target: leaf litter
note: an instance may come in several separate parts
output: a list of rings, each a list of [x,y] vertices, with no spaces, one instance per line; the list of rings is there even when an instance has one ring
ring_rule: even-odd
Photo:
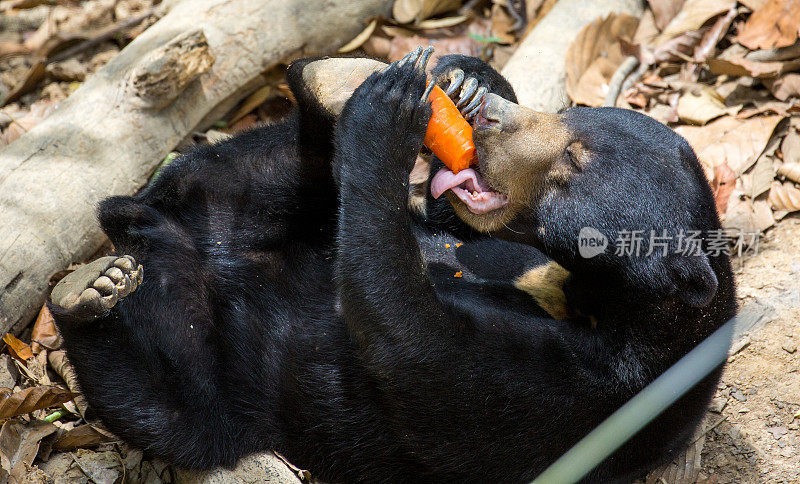
[[[799,181],[784,173],[795,173],[794,168],[782,168],[783,163],[796,162],[799,153],[797,124],[783,121],[800,113],[800,73],[800,12],[800,0],[772,0],[745,2],[726,0],[689,0],[681,1],[651,0],[632,40],[626,35],[608,33],[598,40],[598,21],[586,27],[572,43],[566,60],[568,93],[574,103],[591,106],[612,105],[634,109],[665,123],[687,139],[694,149],[715,192],[717,206],[725,228],[734,231],[764,231],[788,213],[800,210],[798,199]],[[577,54],[591,37],[607,52],[622,52],[626,60],[610,53],[599,57],[597,62],[607,66],[604,71],[595,73],[584,67],[586,58]],[[603,98],[601,89],[611,93],[613,100]],[[730,180],[731,172],[735,175],[735,183]],[[787,158],[786,149],[794,150]],[[786,124],[786,129],[775,129]]]

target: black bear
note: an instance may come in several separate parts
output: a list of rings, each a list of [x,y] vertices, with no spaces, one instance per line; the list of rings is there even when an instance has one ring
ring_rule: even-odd
[[[95,412],[110,430],[134,446],[177,465],[192,468],[230,466],[247,453],[275,449],[325,482],[522,482],[530,480],[736,312],[730,260],[721,252],[708,251],[709,234],[720,228],[710,188],[688,143],[669,129],[639,113],[613,108],[573,108],[559,114],[538,113],[518,105],[509,83],[482,61],[460,56],[444,56],[432,73],[458,100],[473,124],[479,164],[456,175],[437,164],[410,183],[431,111],[425,99],[427,51],[418,50],[365,80],[336,116],[308,85],[304,71],[314,60],[297,61],[288,69],[288,80],[300,106],[289,119],[186,154],[172,163],[141,194],[104,200],[99,209],[100,223],[122,256],[102,258],[69,275],[53,292],[50,303],[82,389]],[[590,482],[632,479],[678,451],[686,443],[705,410],[721,372],[719,368],[585,477]],[[674,237],[648,253],[624,253],[621,234],[654,232]],[[578,237],[587,226],[610,239],[607,249],[582,257]],[[700,233],[696,252],[680,253],[678,233]],[[543,288],[549,280],[560,287],[554,292]]]

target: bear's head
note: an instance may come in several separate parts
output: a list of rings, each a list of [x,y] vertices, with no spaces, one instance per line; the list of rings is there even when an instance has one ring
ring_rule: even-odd
[[[690,145],[671,129],[640,113],[619,108],[572,108],[558,114],[538,113],[494,94],[486,95],[473,127],[478,157],[468,188],[445,169],[435,174],[431,182],[433,196],[444,194],[461,220],[478,230],[538,247],[576,276],[584,275],[596,281],[615,281],[657,300],[675,294],[689,306],[704,307],[710,303],[718,290],[718,275],[727,274],[728,259],[719,251],[709,258],[711,238],[724,240],[710,187]],[[495,208],[485,211],[487,204]]]

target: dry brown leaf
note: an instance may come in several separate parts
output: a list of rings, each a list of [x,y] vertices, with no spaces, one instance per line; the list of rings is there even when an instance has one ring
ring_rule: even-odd
[[[619,41],[620,37],[632,37],[639,22],[635,17],[625,14],[611,14],[605,18],[599,18],[582,29],[568,48],[565,58],[567,92],[571,99],[577,103],[592,106],[599,106],[603,104],[608,88],[608,82],[624,59]]]
[[[787,134],[781,144],[781,153],[784,163],[800,163],[800,133],[799,133],[793,129],[789,129]]]
[[[800,74],[794,73],[790,73],[776,79],[765,79],[763,83],[779,101],[784,101],[791,97],[800,97]]]
[[[794,184],[790,182],[782,182],[774,181],[771,185],[767,201],[774,210],[779,211],[785,210],[790,212],[800,210],[800,189]]]
[[[648,57],[644,54],[642,60],[650,64],[673,61],[683,62],[689,57],[703,37],[703,32],[699,29],[685,32],[662,43],[652,51],[652,57]]]
[[[670,106],[665,104],[657,104],[648,111],[643,113],[664,124],[674,123],[678,122],[678,118],[676,110]]]
[[[15,387],[19,378],[19,373],[16,366],[17,361],[8,355],[0,354],[0,387],[11,388]]]
[[[775,218],[769,204],[766,200],[756,200],[753,202],[754,216],[754,222],[758,230],[763,232],[775,224]]]
[[[777,168],[777,174],[786,177],[786,178],[795,182],[800,183],[800,163],[796,162],[791,162],[787,163],[784,163]]]
[[[653,45],[653,41],[657,38],[660,33],[660,31],[655,23],[654,16],[652,10],[646,9],[641,18],[639,24],[633,37],[633,43],[640,45]]]
[[[634,107],[642,109],[646,108],[648,104],[648,97],[640,90],[635,87],[625,92],[623,97],[624,101]]]
[[[745,194],[752,199],[756,199],[760,195],[768,191],[771,183],[775,177],[776,169],[775,171],[773,160],[767,156],[761,156],[757,161],[751,170],[747,173],[742,175],[742,183]]]
[[[748,233],[757,233],[763,231],[776,223],[769,205],[765,200],[758,200],[754,201],[744,195],[741,190],[737,188],[731,195],[726,213],[723,219],[723,228]]]
[[[85,418],[85,413],[88,406],[84,396],[79,393],[79,388],[76,376],[74,370],[68,360],[64,350],[48,351],[48,361],[51,367],[62,379],[70,390],[75,394],[74,399],[75,406],[80,416]]]
[[[74,450],[78,448],[88,448],[95,447],[101,444],[117,440],[112,436],[108,436],[110,434],[101,432],[91,424],[84,424],[70,430],[58,437],[52,448],[57,451],[65,451]]]
[[[722,215],[726,213],[729,199],[736,185],[737,175],[727,164],[724,163],[714,168],[714,176],[710,183],[714,194],[715,202],[718,214]]]
[[[450,17],[423,20],[416,24],[409,25],[410,28],[414,30],[427,30],[442,29],[458,25],[470,19],[470,16],[465,15],[464,15]]]
[[[759,78],[767,78],[779,76],[784,73],[800,69],[800,61],[796,60],[786,61],[759,62],[741,57],[709,59],[707,63],[711,72],[716,75],[745,76],[749,76]]]
[[[725,116],[702,127],[690,126],[681,126],[674,129],[677,133],[686,138],[703,164],[710,169],[709,178],[713,177],[713,168],[726,162],[735,173],[742,173],[752,165],[764,150],[775,128],[783,118],[782,116],[765,116],[742,120],[729,116]]]
[[[86,482],[87,478],[89,483],[110,483],[125,482],[126,470],[118,452],[106,451],[103,452],[84,449],[79,449],[70,455],[74,464],[69,468],[73,470],[76,468],[80,470],[76,475],[71,472],[65,475],[69,478],[76,476],[75,480],[65,479],[65,482]],[[164,482],[158,477],[164,471],[158,472],[152,470],[147,482]]]
[[[258,89],[245,100],[240,107],[234,114],[229,121],[229,125],[233,125],[243,118],[269,98],[276,95],[280,92],[276,86],[271,83]]]
[[[612,45],[617,43],[618,38],[629,36],[635,29],[638,21],[634,17],[625,14],[621,15],[611,14],[604,18],[599,18],[584,27],[572,42],[568,48],[565,59],[568,87],[571,79],[573,87],[580,77],[598,57],[606,56],[608,48]]]
[[[527,26],[528,19],[534,16],[537,5],[527,5],[525,1],[521,0],[492,0],[492,4],[498,4],[504,7],[511,16],[516,19],[517,24],[513,26],[516,32],[523,32]],[[528,3],[537,3],[540,5],[544,2],[541,0],[537,0]]]
[[[609,83],[611,78],[619,66],[619,63],[604,57],[598,57],[583,74],[580,79],[577,86],[569,94],[573,101],[579,104],[596,107],[601,106],[605,100],[605,96],[609,89]]]
[[[54,7],[46,21],[39,26],[38,30],[25,40],[25,45],[33,51],[39,52],[47,44],[57,44],[61,49],[65,42],[72,42],[93,37],[114,23],[114,7],[117,2],[109,1],[102,2],[85,2],[80,6],[63,4]]]
[[[712,27],[705,32],[701,41],[695,50],[694,55],[695,62],[701,63],[706,61],[714,52],[717,44],[723,39],[734,19],[738,14],[738,9],[734,6],[723,16],[719,17],[715,22]]]
[[[250,129],[257,125],[259,121],[258,116],[255,114],[250,113],[245,115],[238,121],[229,125],[228,127],[224,129],[224,132],[231,134]]]
[[[8,345],[9,352],[13,357],[22,362],[34,357],[34,355],[29,345],[23,342],[10,333],[6,333],[2,340]]]
[[[681,94],[677,92],[673,92],[668,94],[667,95],[666,104],[656,104],[647,114],[659,121],[665,124],[678,122],[678,100]],[[709,180],[712,178],[709,174]]]
[[[51,350],[60,348],[61,344],[61,339],[55,325],[54,319],[46,305],[43,305],[35,321],[32,332],[31,338],[32,342],[31,346],[34,354],[40,353],[43,348]]]
[[[676,36],[692,30],[696,30],[703,26],[708,20],[720,14],[728,11],[737,4],[735,0],[686,0],[681,10],[669,23],[663,30],[661,34],[655,42],[655,45],[659,45],[664,42]]]
[[[37,385],[44,386],[50,386],[52,383],[47,372],[47,351],[42,351],[33,358],[28,360],[24,365],[17,362],[18,368],[26,377]]]
[[[402,26],[394,25],[381,25],[381,32],[391,38],[400,37],[411,37],[418,34],[407,25]]]
[[[642,80],[642,84],[661,90],[668,89],[669,85],[663,78],[658,75],[654,73],[650,73],[643,76]]]
[[[678,13],[682,8],[684,4],[684,0],[647,0],[648,3],[653,14],[655,24],[659,30],[663,30]]]
[[[46,408],[66,402],[70,400],[74,397],[73,393],[58,387],[52,386],[37,386],[24,389],[14,393],[7,389],[0,389],[0,419],[8,418]]]
[[[71,82],[75,81],[79,82],[83,82],[86,78],[88,74],[88,67],[86,63],[82,62],[75,58],[71,58],[64,61],[49,63],[46,67],[46,72],[49,77],[60,81]]]
[[[644,44],[636,44],[627,42],[624,38],[620,40],[623,55],[635,55],[641,64],[654,65],[663,62],[685,62],[692,54],[696,47],[703,37],[703,30],[696,30],[687,32],[661,43],[657,48],[651,48]]]
[[[763,101],[773,99],[769,93],[762,89],[755,88],[750,84],[755,79],[748,77],[742,77],[727,81],[721,82],[714,87],[716,91],[725,98],[726,105],[733,105],[749,103],[755,100],[759,100]]]
[[[690,90],[681,95],[678,102],[677,111],[680,120],[686,123],[699,125],[703,125],[716,118],[729,113],[729,108],[725,106],[723,98],[710,86],[701,86],[696,89]]]
[[[501,71],[513,55],[517,47],[513,45],[499,45],[493,48],[493,56],[490,64],[497,72]]]
[[[338,53],[345,53],[350,52],[360,47],[368,40],[375,30],[378,24],[378,19],[373,19],[367,26],[365,29],[349,42],[343,46],[339,48]]]
[[[393,16],[395,20],[401,23],[419,22],[441,13],[457,9],[461,6],[461,0],[396,0],[393,6]]]
[[[741,29],[737,39],[739,43],[753,50],[785,47],[794,44],[800,32],[800,0],[770,0],[751,14]]]
[[[14,87],[5,99],[4,101],[4,105],[17,101],[21,97],[34,89],[45,76],[46,67],[44,61],[36,61],[28,71],[21,83]]]
[[[25,423],[15,419],[6,421],[0,430],[0,466],[9,473],[11,482],[22,482],[27,470],[32,464],[38,453],[41,440],[56,431],[57,427],[48,422],[37,420]]]
[[[737,114],[736,117],[742,119],[753,117],[753,116],[765,113],[770,112],[783,116],[789,116],[793,113],[800,112],[800,103],[796,102],[766,101],[767,102],[754,101],[755,107],[752,108],[744,109]]]
[[[35,126],[55,110],[58,104],[48,100],[39,100],[32,104],[29,111],[20,116],[15,116],[10,124],[0,136],[0,146],[13,142]]]

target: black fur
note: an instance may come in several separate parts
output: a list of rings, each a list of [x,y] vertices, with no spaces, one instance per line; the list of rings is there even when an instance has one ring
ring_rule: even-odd
[[[602,321],[594,331],[583,321],[554,321],[510,283],[527,267],[549,261],[539,250],[480,236],[465,227],[441,201],[431,202],[428,218],[414,218],[407,209],[408,173],[420,148],[430,109],[420,101],[425,76],[396,66],[367,80],[347,104],[338,123],[327,116],[301,83],[302,60],[289,69],[289,82],[301,106],[287,121],[248,132],[219,144],[200,148],[171,163],[150,186],[134,197],[112,197],[101,204],[98,217],[119,252],[133,255],[145,268],[144,284],[98,320],[82,324],[56,305],[52,307],[85,395],[102,421],[125,441],[183,467],[231,466],[246,453],[275,449],[326,482],[523,482],[531,479],[734,313],[733,287],[726,257],[710,260],[719,287],[708,306],[693,309],[676,294],[705,270],[679,262],[662,265],[576,257],[576,228],[585,225],[616,231],[629,222],[645,227],[718,228],[712,200],[689,147],[673,132],[617,111],[574,110],[566,115],[571,127],[598,145],[596,157],[641,157],[640,189],[629,186],[632,173],[588,173],[585,184],[541,203],[515,229],[539,235],[521,241],[539,248],[574,273],[567,287],[572,304]],[[626,479],[673,455],[685,443],[702,414],[719,376],[717,371],[587,477],[589,481]],[[497,73],[470,57],[445,57],[440,66],[459,65],[511,99],[514,93]],[[670,203],[639,198],[647,188],[660,195],[679,187],[687,209],[670,211]],[[627,215],[618,221],[586,208],[598,195]],[[466,243],[455,258],[423,259],[444,241]],[[658,168],[649,157],[655,148],[664,163],[684,163],[694,175]],[[498,258],[475,263],[478,254],[498,254]]]

